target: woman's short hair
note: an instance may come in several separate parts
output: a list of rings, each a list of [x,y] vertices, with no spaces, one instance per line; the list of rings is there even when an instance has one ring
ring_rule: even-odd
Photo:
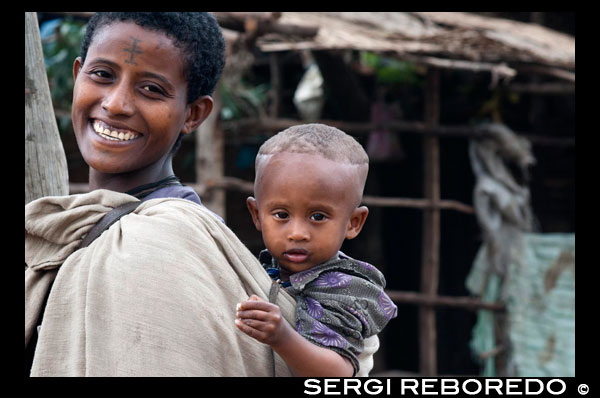
[[[222,72],[225,62],[225,42],[220,28],[216,20],[211,14],[204,12],[101,12],[93,15],[87,25],[85,34],[81,44],[80,55],[83,63],[95,34],[100,28],[115,22],[125,22],[130,21],[150,30],[163,32],[173,40],[175,45],[180,48],[184,61],[185,74],[187,82],[187,104],[191,103],[201,96],[212,94]]]

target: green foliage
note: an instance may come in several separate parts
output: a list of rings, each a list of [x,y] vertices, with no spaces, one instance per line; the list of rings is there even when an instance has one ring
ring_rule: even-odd
[[[268,84],[260,84],[256,86],[250,86],[242,80],[237,84],[234,87],[223,80],[222,89],[222,101],[221,118],[224,120],[233,120],[248,117],[263,117],[265,113],[265,106],[267,102],[270,88]]]
[[[68,18],[46,21],[40,28],[44,58],[53,105],[57,119],[58,127],[61,134],[65,134],[70,127],[70,116],[73,86],[73,62],[79,54],[80,44],[85,31],[85,23]]]
[[[382,56],[368,51],[361,52],[361,63],[365,66],[373,70],[379,83],[394,84],[392,83],[415,85],[421,83],[422,79],[417,69],[412,63]]]

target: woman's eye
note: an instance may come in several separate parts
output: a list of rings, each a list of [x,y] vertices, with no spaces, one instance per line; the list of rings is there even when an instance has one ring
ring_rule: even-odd
[[[288,218],[288,214],[284,212],[278,212],[274,213],[275,218],[282,219],[286,219]]]
[[[320,213],[316,213],[312,215],[311,214],[311,219],[315,221],[322,221],[326,218],[325,215],[324,215]]]
[[[163,90],[162,90],[158,87],[154,85],[145,85],[141,88],[143,88],[143,90],[156,94],[164,94]]]
[[[89,73],[103,79],[107,79],[111,77],[110,73],[104,70],[94,70]]]

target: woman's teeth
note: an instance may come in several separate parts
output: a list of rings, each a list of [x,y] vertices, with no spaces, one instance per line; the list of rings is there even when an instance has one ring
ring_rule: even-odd
[[[104,138],[115,141],[125,141],[133,139],[138,137],[139,135],[132,132],[125,132],[112,131],[108,129],[103,127],[96,121],[93,125],[94,131]]]

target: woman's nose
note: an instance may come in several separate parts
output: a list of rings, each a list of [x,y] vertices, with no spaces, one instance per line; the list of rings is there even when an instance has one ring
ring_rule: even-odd
[[[129,115],[133,114],[134,106],[134,96],[126,82],[120,82],[119,84],[114,86],[107,94],[102,101],[102,108],[109,113],[113,115]]]

